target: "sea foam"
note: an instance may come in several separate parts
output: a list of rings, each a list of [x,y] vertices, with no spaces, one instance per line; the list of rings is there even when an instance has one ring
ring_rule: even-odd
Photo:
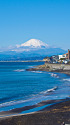
[[[17,72],[22,72],[26,70],[24,69],[17,69],[13,71]]]
[[[70,83],[70,78],[67,78],[62,80],[66,81],[69,81]]]
[[[45,94],[49,92],[51,92],[55,91],[58,87],[56,85],[55,87],[42,92],[39,93]]]
[[[41,71],[32,71],[30,72],[39,73],[44,73]]]
[[[48,73],[53,77],[59,78],[59,76],[57,74],[53,73]]]

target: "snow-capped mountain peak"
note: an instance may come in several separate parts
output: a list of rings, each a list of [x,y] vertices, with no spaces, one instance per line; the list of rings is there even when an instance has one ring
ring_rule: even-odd
[[[39,40],[35,39],[30,39],[30,40],[20,45],[17,45],[17,48],[22,47],[29,47],[38,48],[36,47],[40,48],[43,47],[47,48],[48,46],[49,45]]]

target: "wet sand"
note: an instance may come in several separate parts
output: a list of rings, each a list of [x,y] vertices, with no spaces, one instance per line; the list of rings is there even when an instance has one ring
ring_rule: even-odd
[[[67,124],[70,124],[70,99],[66,99],[65,101],[63,100],[62,102],[52,105],[54,106],[50,106],[46,108],[45,108],[42,110],[38,112],[34,113],[26,114],[24,116],[24,114],[16,116],[13,116],[9,117],[9,116],[5,118],[4,116],[4,118],[0,118],[0,125],[61,125],[63,121],[64,122]],[[45,104],[47,103],[45,102],[41,102]]]
[[[61,100],[49,100],[43,101],[34,105],[27,106],[19,108],[16,108],[8,111],[4,111],[0,112],[0,118],[3,118],[7,116],[8,114],[8,116],[17,114],[17,115],[23,111],[25,111],[35,108],[43,106],[50,104],[53,104],[51,105],[62,102],[62,101],[66,101],[64,100],[66,99],[60,99]],[[67,98],[66,100],[69,100],[69,98]]]

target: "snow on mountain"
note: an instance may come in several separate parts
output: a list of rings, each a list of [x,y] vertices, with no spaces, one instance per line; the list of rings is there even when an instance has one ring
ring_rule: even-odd
[[[49,45],[39,40],[35,39],[30,39],[30,40],[20,45],[16,45],[17,48],[24,47],[39,48],[44,47],[45,48],[49,47],[47,46]]]
[[[60,55],[66,53],[66,51],[60,48],[57,48],[51,47],[47,44],[39,40],[35,39],[30,39],[30,40],[20,45],[13,46],[9,46],[11,47],[1,49],[0,51],[3,51],[1,52],[0,53],[0,60],[27,60],[25,59],[29,60],[28,59],[30,60],[35,59],[33,60],[38,59],[36,60],[40,59],[41,59],[46,56],[56,55]]]

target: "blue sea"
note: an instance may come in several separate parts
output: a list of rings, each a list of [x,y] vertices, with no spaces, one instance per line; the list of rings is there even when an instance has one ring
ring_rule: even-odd
[[[35,66],[44,64],[44,62],[0,62],[0,112],[4,111],[8,111],[14,109],[23,107],[28,106],[35,105],[40,102],[47,100],[53,100],[64,99],[70,96],[70,76],[65,74],[57,73],[48,72],[42,71],[27,71],[25,70],[31,68]],[[41,107],[38,108],[35,108],[31,110],[26,110],[26,112],[20,112],[22,113],[26,113],[36,111],[41,109]],[[42,107],[43,109],[44,107],[44,106]]]

